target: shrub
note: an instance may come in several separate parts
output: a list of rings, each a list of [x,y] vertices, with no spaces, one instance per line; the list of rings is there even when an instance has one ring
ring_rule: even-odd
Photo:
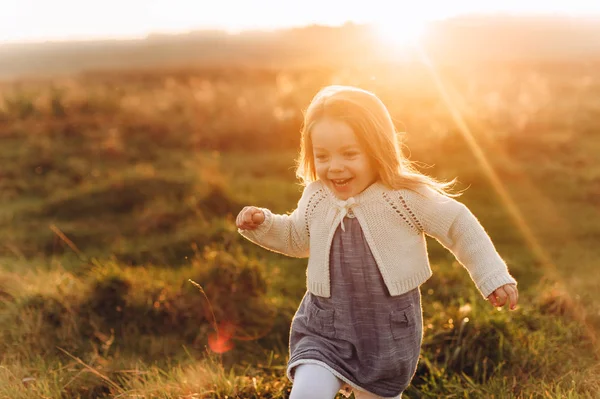
[[[264,265],[255,259],[250,259],[243,254],[240,247],[207,246],[201,255],[195,258],[192,263],[193,268],[191,280],[199,285],[195,287],[190,285],[185,289],[189,293],[193,292],[197,295],[204,294],[207,301],[203,310],[205,319],[216,328],[221,327],[223,336],[217,338],[226,341],[216,343],[226,345],[232,340],[253,340],[263,337],[271,331],[277,310],[266,296],[267,285],[264,275]],[[212,348],[218,351],[219,348]]]

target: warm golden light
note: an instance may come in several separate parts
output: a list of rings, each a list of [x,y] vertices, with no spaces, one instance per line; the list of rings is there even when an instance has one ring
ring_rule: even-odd
[[[376,21],[374,25],[376,33],[382,43],[382,44],[394,47],[406,47],[414,45],[417,43],[425,31],[427,24],[427,20],[414,17],[409,19],[401,21],[395,20],[384,20]]]
[[[206,7],[205,1],[189,0],[104,0],[100,2],[84,2],[76,0],[28,0],[24,1],[0,1],[0,43],[7,42],[57,40],[80,40],[96,38],[138,38],[153,33],[184,33],[195,30],[212,29],[221,29],[231,32],[260,29],[268,30],[317,24],[338,26],[348,21],[362,23],[375,22],[378,27],[382,41],[391,45],[411,45],[419,38],[426,21],[440,20],[463,14],[526,13],[545,13],[586,16],[600,16],[600,2],[578,0],[566,2],[531,2],[512,0],[500,2],[486,2],[471,0],[463,0],[451,2],[393,2],[381,0],[370,0],[367,5],[361,2],[309,0],[285,2],[286,6],[279,0],[259,0],[252,2],[225,0],[210,3],[210,7]]]

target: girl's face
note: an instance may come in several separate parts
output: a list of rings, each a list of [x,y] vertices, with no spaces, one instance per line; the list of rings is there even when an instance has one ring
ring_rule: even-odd
[[[360,144],[352,128],[344,122],[329,118],[323,118],[315,123],[311,131],[312,147],[317,177],[341,200],[345,200],[360,193],[377,180],[378,173],[365,150]]]

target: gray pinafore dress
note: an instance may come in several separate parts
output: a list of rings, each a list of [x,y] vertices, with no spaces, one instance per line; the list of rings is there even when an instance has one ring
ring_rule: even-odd
[[[289,342],[290,357],[287,367],[287,377],[293,382],[294,367],[306,363],[314,363],[325,367],[344,382],[340,393],[348,397],[353,389],[366,392],[386,398],[398,398],[409,384],[415,373],[422,341],[422,313],[419,287],[399,296],[390,296],[357,219],[350,213],[343,220],[345,231],[338,226],[331,245],[330,264],[331,298],[318,297],[307,291],[292,321]]]

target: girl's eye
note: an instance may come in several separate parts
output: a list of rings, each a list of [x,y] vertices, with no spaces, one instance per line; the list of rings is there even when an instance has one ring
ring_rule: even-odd
[[[318,155],[317,155],[314,157],[318,160],[325,160],[327,156],[325,155],[320,154]]]
[[[359,153],[355,152],[346,152],[345,151],[344,156],[349,157],[353,157],[357,155]]]

